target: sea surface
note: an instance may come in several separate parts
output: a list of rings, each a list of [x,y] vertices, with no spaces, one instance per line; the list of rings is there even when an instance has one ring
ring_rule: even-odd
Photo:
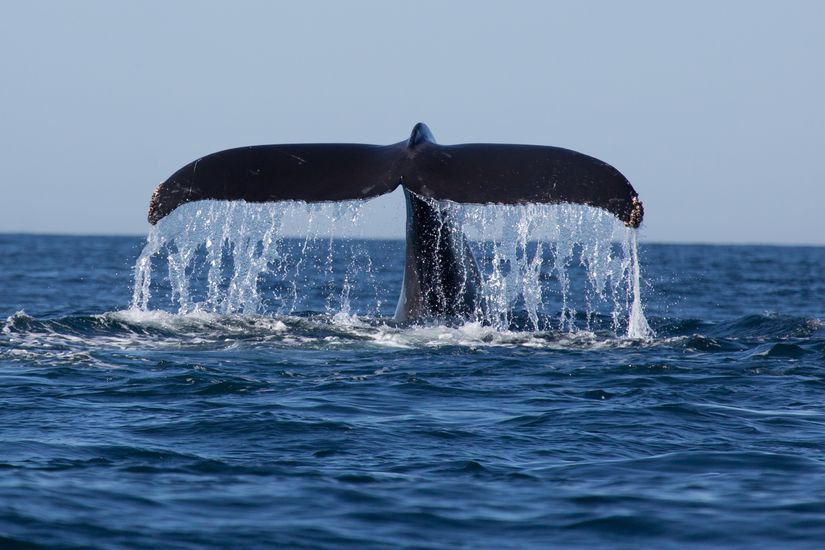
[[[825,529],[825,248],[640,244],[642,305],[652,333],[628,338],[628,301],[596,295],[578,280],[589,277],[576,259],[569,264],[568,294],[545,292],[543,308],[522,315],[518,301],[504,322],[396,324],[391,320],[402,279],[403,241],[343,241],[324,250],[331,257],[368,257],[367,268],[338,268],[334,258],[300,271],[296,254],[282,256],[283,273],[260,281],[255,296],[236,296],[185,268],[182,277],[162,286],[164,267],[154,267],[150,297],[135,291],[135,272],[147,238],[0,235],[0,548],[545,548],[549,547],[658,548],[822,548]],[[280,249],[323,257],[317,242],[283,239]],[[560,283],[550,256],[539,266],[538,284]],[[238,274],[238,258],[221,268]],[[581,291],[586,305],[570,309]],[[601,296],[608,309],[589,305]]]

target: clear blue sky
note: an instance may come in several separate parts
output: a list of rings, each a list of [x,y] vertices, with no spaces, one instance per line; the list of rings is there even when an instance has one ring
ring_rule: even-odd
[[[536,143],[573,148],[612,163],[630,179],[647,206],[643,236],[647,241],[712,242],[825,243],[825,1],[581,1],[559,2],[409,1],[292,2],[248,1],[4,1],[0,6],[0,232],[144,234],[147,205],[154,186],[184,164],[207,153],[234,146],[263,143],[341,141],[384,144],[405,139],[416,120],[427,122],[441,143],[484,142]],[[401,236],[401,199],[393,197],[376,205],[370,228],[374,235]]]

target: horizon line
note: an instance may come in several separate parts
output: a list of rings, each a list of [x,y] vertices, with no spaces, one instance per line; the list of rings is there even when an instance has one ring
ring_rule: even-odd
[[[825,248],[825,243],[773,242],[746,242],[724,241],[707,242],[686,240],[680,241],[649,240],[640,235],[639,243],[644,245],[665,246],[709,246],[732,247],[742,246],[789,248]],[[5,231],[0,231],[0,237],[16,237],[20,236],[37,237],[64,238],[136,238],[144,239],[148,234],[128,233],[99,233],[71,232]],[[371,235],[344,237],[340,239],[345,240],[349,239],[375,241],[403,241],[406,237],[384,237]],[[305,238],[306,234],[285,234],[284,238]]]

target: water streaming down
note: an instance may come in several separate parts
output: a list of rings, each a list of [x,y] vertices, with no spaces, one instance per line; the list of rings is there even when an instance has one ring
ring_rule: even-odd
[[[182,206],[151,229],[145,246],[136,263],[131,308],[172,310],[180,314],[204,312],[225,315],[293,315],[322,314],[334,320],[355,316],[388,322],[401,288],[403,264],[403,243],[388,240],[384,246],[398,248],[397,263],[386,265],[375,262],[364,239],[339,238],[341,225],[365,227],[360,215],[364,201],[310,204],[299,202],[266,203],[201,201]],[[640,287],[641,281],[635,231],[626,227],[604,210],[578,205],[465,205],[442,200],[442,205],[467,237],[481,270],[483,302],[475,317],[498,330],[557,331],[603,331],[632,338],[648,338],[654,336],[643,314]],[[377,284],[379,274],[397,270],[398,287],[392,288]]]

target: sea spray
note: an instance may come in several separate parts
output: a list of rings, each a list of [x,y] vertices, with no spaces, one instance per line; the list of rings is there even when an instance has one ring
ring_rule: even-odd
[[[268,204],[204,201],[184,205],[152,227],[143,251],[136,263],[132,309],[170,309],[179,313],[258,314],[270,315],[321,312],[330,317],[356,315],[388,317],[401,288],[403,255],[390,265],[379,264],[371,253],[378,241],[337,237],[341,224],[364,226],[360,201],[314,204],[291,202]],[[643,313],[640,288],[641,280],[635,230],[627,228],[604,210],[577,205],[462,205],[445,201],[441,202],[467,237],[482,272],[482,304],[475,318],[498,330],[562,331],[566,332],[607,330],[633,338],[647,338],[653,335]],[[379,275],[391,270],[398,273],[396,288],[378,284]]]
[[[485,321],[501,328],[511,326],[515,312],[524,311],[529,321],[527,328],[535,330],[555,329],[568,332],[596,329],[599,316],[609,312],[611,329],[617,333],[624,331],[630,338],[647,338],[653,335],[644,316],[641,304],[640,275],[635,230],[626,227],[613,216],[603,210],[579,205],[462,205],[450,203],[454,217],[473,244],[484,274]]]
[[[182,314],[203,311],[227,315],[261,313],[290,313],[303,308],[310,286],[320,284],[325,290],[340,287],[340,268],[337,264],[335,229],[338,223],[355,223],[362,202],[315,205],[297,202],[272,204],[202,201],[182,206],[151,229],[146,245],[136,263],[132,308],[172,307]],[[341,299],[347,300],[346,290],[338,289],[338,293],[325,292],[327,312],[339,309]],[[305,232],[301,240],[285,238],[296,227]],[[357,266],[349,261],[343,271],[344,276],[352,276]],[[165,262],[166,276],[162,277]]]
[[[632,271],[632,277],[631,284],[633,295],[628,325],[627,335],[629,338],[644,339],[655,336],[646,319],[643,312],[641,300],[641,285],[640,264],[638,256],[638,252],[637,233],[633,231],[630,238]]]

